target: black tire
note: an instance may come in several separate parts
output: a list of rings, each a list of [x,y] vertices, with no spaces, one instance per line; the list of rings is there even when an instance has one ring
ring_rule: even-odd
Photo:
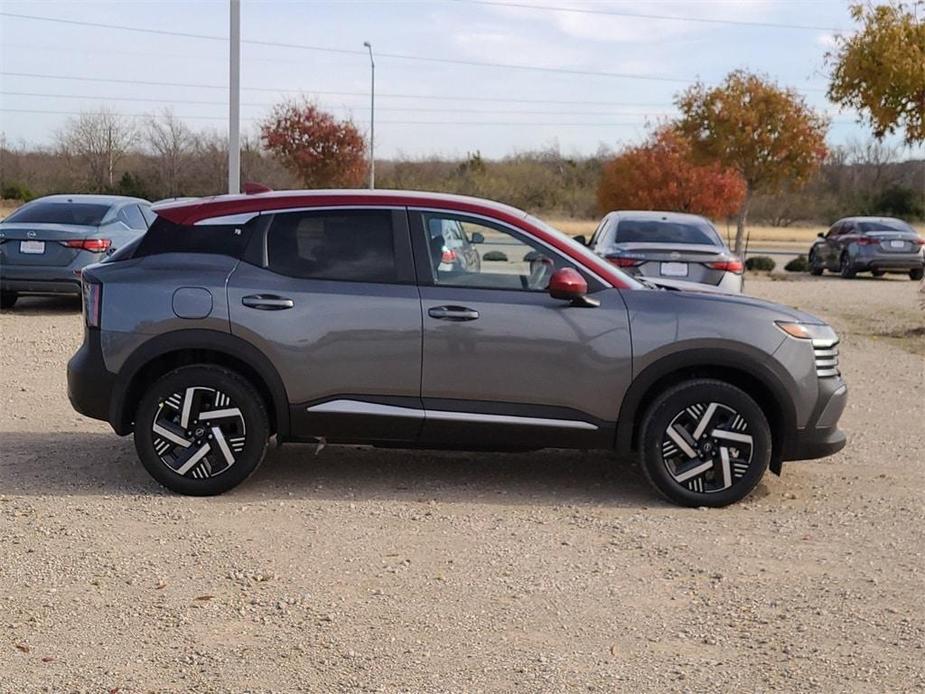
[[[0,309],[9,309],[13,307],[16,303],[19,297],[16,292],[6,292],[0,292]]]
[[[821,276],[823,273],[825,268],[822,264],[818,262],[818,258],[815,249],[810,251],[809,258],[810,270],[810,274],[814,276]]]
[[[922,280],[925,275],[925,268],[919,268],[917,269],[910,270],[909,275],[910,279],[914,281],[918,281]]]
[[[885,271],[879,270],[872,270],[871,273],[873,277],[877,278],[885,276]]]
[[[256,470],[264,458],[270,433],[267,412],[262,398],[251,383],[231,370],[213,365],[192,365],[178,368],[164,375],[151,386],[141,399],[135,415],[134,439],[136,450],[143,465],[153,478],[172,491],[187,495],[204,496],[220,494],[240,484]],[[184,409],[188,414],[185,428],[183,424]],[[209,418],[209,413],[223,413]],[[165,432],[173,438],[161,436]]]
[[[855,277],[856,271],[851,262],[850,257],[847,252],[844,252],[840,259],[840,264],[839,268],[840,276],[845,279],[851,279]]]
[[[647,479],[662,496],[679,505],[695,507],[722,507],[738,501],[748,495],[761,480],[770,462],[772,451],[772,436],[766,416],[756,402],[742,390],[730,384],[715,379],[693,379],[670,388],[657,396],[643,416],[640,435],[640,464]],[[673,429],[676,436],[687,432],[686,444],[697,456],[692,458],[675,443],[669,427]],[[698,433],[699,418],[708,418],[697,439],[691,435]],[[691,475],[708,463],[713,463],[701,472]],[[751,445],[745,442],[750,437]]]

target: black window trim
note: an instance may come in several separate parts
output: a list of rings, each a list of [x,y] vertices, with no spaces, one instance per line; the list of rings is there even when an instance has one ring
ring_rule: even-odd
[[[260,257],[260,267],[279,276],[301,281],[341,282],[355,284],[416,285],[414,263],[407,210],[406,206],[386,205],[327,205],[314,207],[282,208],[260,211],[256,218],[260,220],[267,219],[259,227],[250,244],[258,243],[258,253]],[[277,272],[269,267],[268,237],[276,216],[294,213],[322,213],[339,211],[384,211],[391,212],[391,217],[396,275],[398,279],[394,281],[377,281],[344,279],[296,277]],[[254,264],[252,254],[246,251],[245,256],[250,258],[247,262]]]
[[[411,233],[418,286],[487,291],[514,291],[535,294],[546,293],[546,290],[531,289],[520,289],[438,284],[433,276],[429,251],[425,246],[425,235],[427,231],[423,221],[423,215],[427,213],[447,215],[456,219],[468,219],[491,226],[501,227],[520,240],[527,239],[545,248],[560,261],[562,265],[577,270],[587,281],[589,294],[611,286],[595,273],[549,244],[510,224],[489,216],[437,207],[408,207],[409,229],[418,228],[418,233]]]

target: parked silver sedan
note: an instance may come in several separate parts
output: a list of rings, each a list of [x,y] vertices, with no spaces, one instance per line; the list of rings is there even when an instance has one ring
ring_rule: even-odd
[[[733,292],[742,292],[744,266],[741,260],[732,254],[710,221],[700,216],[672,212],[650,211],[614,211],[605,216],[587,245],[597,254],[632,275],[656,281],[669,281],[679,280],[709,285]]]
[[[98,262],[108,254],[142,235],[154,219],[149,203],[143,199],[110,195],[54,195],[37,199],[19,208],[0,223],[0,308],[9,309],[15,304],[20,294],[27,293],[80,295],[80,271],[87,265]]]

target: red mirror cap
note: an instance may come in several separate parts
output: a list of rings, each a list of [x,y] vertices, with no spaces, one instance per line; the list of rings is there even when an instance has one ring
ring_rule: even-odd
[[[548,288],[548,292],[553,298],[569,300],[581,297],[587,294],[588,290],[587,283],[580,273],[572,268],[564,268],[557,270],[552,276]]]

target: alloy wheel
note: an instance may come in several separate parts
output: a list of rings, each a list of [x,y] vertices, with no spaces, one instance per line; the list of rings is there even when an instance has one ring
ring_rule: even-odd
[[[664,465],[674,481],[693,492],[712,493],[730,488],[747,473],[753,457],[753,438],[749,430],[749,423],[743,416],[731,407],[717,402],[707,402],[690,405],[672,419],[665,431],[661,443],[661,454]]]
[[[244,450],[247,436],[245,420],[240,408],[227,394],[215,388],[202,386],[192,386],[171,394],[158,403],[151,428],[154,452],[164,465],[178,475],[200,480],[217,477],[233,467],[239,454]]]

